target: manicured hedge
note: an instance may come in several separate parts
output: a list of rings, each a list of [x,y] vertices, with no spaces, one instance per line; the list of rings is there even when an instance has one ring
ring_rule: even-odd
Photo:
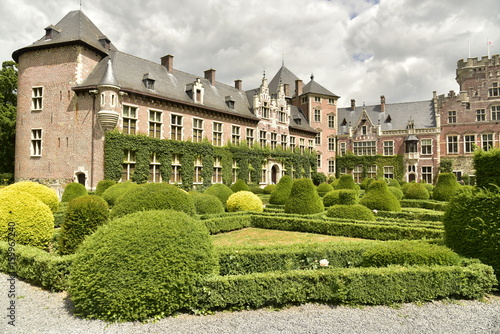
[[[287,175],[284,175],[277,184],[276,187],[271,194],[269,201],[270,204],[284,205],[287,199],[289,198],[293,184],[293,181],[291,177]]]
[[[244,191],[249,191],[249,188],[245,181],[241,179],[239,179],[230,187],[233,192]]]
[[[213,184],[204,191],[204,193],[216,196],[221,202],[225,208],[227,200],[232,193],[233,195],[233,191],[227,185],[223,184]]]
[[[79,197],[88,195],[87,191],[84,185],[74,182],[72,182],[67,184],[64,190],[62,197],[61,202],[69,202],[73,199]]]
[[[423,208],[431,210],[441,211],[445,211],[446,207],[447,207],[448,203],[440,201],[430,200],[416,200],[404,199],[400,201],[402,207],[413,208]]]
[[[35,197],[47,205],[54,214],[57,210],[59,205],[59,199],[55,191],[47,186],[36,182],[26,181],[21,181],[23,182],[18,182],[1,189],[0,193],[4,191],[18,191],[25,192]]]
[[[372,211],[366,207],[362,205],[358,204],[351,205],[336,205],[329,207],[326,213],[327,217],[335,218],[348,219],[370,221],[375,221],[375,217]]]
[[[197,214],[201,215],[202,214],[209,214],[224,213],[225,209],[220,200],[216,197],[212,195],[205,193],[200,193],[196,191],[191,191],[187,194],[192,198]]]
[[[350,205],[357,204],[359,201],[358,191],[353,189],[341,189],[335,190],[329,192],[323,197],[323,201],[325,208],[335,205]]]
[[[461,187],[456,178],[455,174],[451,173],[439,173],[436,185],[433,190],[433,199],[440,201],[450,201],[451,199],[460,188]]]
[[[233,213],[227,213],[223,215],[205,215],[200,217],[200,218],[206,226],[210,234],[215,234],[237,230],[247,227],[251,227],[251,218],[252,214],[249,212],[235,212]]]
[[[130,191],[139,187],[139,185],[135,183],[128,181],[126,182],[121,182],[111,186],[104,191],[102,195],[102,196],[107,202],[110,207],[113,207],[116,203],[123,195],[129,191]]]
[[[305,178],[294,180],[290,196],[285,204],[285,212],[288,213],[302,214],[305,215],[317,213],[324,211],[324,207],[323,203],[316,190],[316,188],[310,179]]]
[[[244,190],[233,193],[229,198],[226,203],[226,210],[229,212],[246,211],[263,212],[263,205],[262,201],[259,196],[249,191],[242,191]]]
[[[364,196],[360,199],[359,203],[367,207],[372,210],[395,211],[401,211],[401,207],[399,202],[389,189],[387,183],[384,181],[373,181],[370,185],[367,191]]]
[[[410,185],[406,191],[404,195],[405,200],[406,199],[421,199],[426,200],[430,198],[429,192],[425,186],[423,184],[419,183],[410,183]]]
[[[317,186],[317,191],[320,196],[321,197],[322,197],[327,193],[334,190],[332,186],[330,184],[326,183],[322,183]]]
[[[262,192],[265,194],[270,194],[275,190],[277,185],[273,184],[270,184],[265,186]]]
[[[404,195],[401,189],[393,186],[389,186],[388,188],[391,193],[399,200],[403,199]]]
[[[99,181],[96,188],[95,195],[100,196],[103,194],[105,190],[112,186],[116,184],[116,181],[112,180],[102,180],[100,181]]]
[[[480,150],[476,150],[474,154],[473,164],[475,170],[477,186],[482,188],[495,189],[495,185],[500,187],[500,174],[498,170],[498,166],[500,165],[500,148],[493,148],[487,151]]]
[[[434,211],[425,209],[417,208],[404,208],[403,212],[383,211],[378,211],[376,215],[380,217],[395,218],[400,218],[408,220],[433,221],[442,221],[444,213],[440,211]]]
[[[342,189],[353,189],[357,190],[358,189],[351,174],[345,174],[340,176],[339,181],[335,186],[334,188],[337,190]]]

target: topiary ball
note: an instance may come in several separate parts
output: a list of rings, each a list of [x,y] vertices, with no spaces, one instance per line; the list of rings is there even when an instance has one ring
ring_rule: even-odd
[[[61,202],[68,202],[75,198],[88,195],[88,193],[86,189],[82,184],[74,182],[70,183],[68,183],[65,188],[62,197]]]
[[[320,197],[323,197],[327,193],[334,190],[332,186],[330,184],[324,183],[322,183],[317,186],[317,191]]]
[[[249,191],[249,188],[245,181],[241,179],[239,179],[231,186],[231,190],[234,192],[243,191]]]
[[[352,205],[334,205],[328,208],[326,215],[329,217],[334,218],[347,219],[367,221],[375,221],[376,219],[372,211],[366,207],[362,205],[358,204]]]
[[[81,244],[85,237],[95,232],[98,227],[106,223],[109,218],[109,210],[107,202],[99,196],[90,195],[77,197],[69,202],[64,222],[61,227],[59,243],[59,254],[72,254],[76,251],[77,247]]]
[[[336,190],[341,189],[357,189],[357,188],[352,175],[350,174],[345,174],[340,176],[338,184],[335,187]]]
[[[139,211],[156,210],[167,210],[167,209],[184,212],[190,215],[194,215],[196,212],[192,197],[189,196],[188,193],[171,184],[165,183],[148,183],[127,192],[127,196],[122,196],[112,209],[111,214],[111,218],[115,218]]]
[[[271,192],[271,195],[269,199],[269,203],[271,204],[280,205],[284,205],[286,201],[289,197],[292,189],[293,181],[291,177],[287,175],[283,175],[277,184],[275,189]]]
[[[274,189],[276,189],[276,186],[278,186],[274,184],[270,184],[266,186],[265,186],[263,190],[263,193],[266,194],[271,194]]]
[[[248,211],[263,212],[263,205],[262,201],[258,196],[253,193],[249,191],[240,191],[231,195],[228,199],[226,204],[226,208],[228,212],[244,211]]]
[[[50,208],[43,202],[33,195],[17,189],[10,188],[9,190],[3,189],[0,193],[0,240],[9,242],[13,241],[18,244],[28,245],[47,250],[54,231],[54,216]]]
[[[86,238],[76,254],[70,270],[69,281],[69,293],[75,308],[75,315],[91,319],[100,319],[108,321],[143,321],[147,319],[167,316],[179,311],[187,310],[195,304],[197,298],[195,294],[196,288],[203,276],[217,273],[217,258],[207,228],[202,222],[178,211],[154,211],[139,212],[125,216],[100,227],[94,234]]]
[[[130,191],[139,187],[139,185],[135,183],[129,181],[125,182],[118,183],[110,187],[103,192],[102,196],[106,201],[110,207],[113,207],[118,200],[126,193]]]
[[[311,179],[305,178],[294,180],[289,199],[286,201],[285,206],[284,212],[289,213],[302,214],[302,215],[318,213],[324,211],[324,207],[323,202],[319,196],[313,183]]]
[[[226,204],[227,200],[232,193],[233,195],[233,191],[227,185],[223,184],[213,184],[204,191],[205,194],[209,194],[215,196],[220,200],[224,207]]]
[[[329,207],[335,205],[350,205],[357,204],[359,200],[358,191],[353,189],[342,189],[338,190],[334,190],[326,194],[323,198],[324,208]]]
[[[404,183],[401,187],[401,189],[403,193],[404,194],[405,194],[407,190],[408,190],[411,185],[415,183],[415,181],[411,181],[411,182]]]
[[[12,184],[7,187],[3,188],[1,191],[13,190],[25,192],[34,196],[40,200],[47,205],[54,214],[58,209],[59,203],[59,199],[55,191],[44,185],[35,182],[27,181],[23,181]]]
[[[106,189],[107,190],[110,187],[116,184],[116,181],[112,180],[102,180],[100,181],[99,181],[96,188],[95,195],[99,196],[103,196],[102,195]]]
[[[395,197],[399,200],[403,199],[404,195],[400,187],[389,186],[388,188]]]
[[[212,195],[204,193],[200,193],[195,191],[187,192],[192,199],[196,210],[196,213],[200,215],[205,214],[209,214],[224,213],[224,207],[221,202],[218,198]]]
[[[401,207],[400,203],[397,199],[388,188],[387,182],[383,181],[373,181],[368,190],[365,194],[360,200],[359,204],[361,204],[367,207],[372,210],[391,211],[401,211]]]
[[[424,185],[420,183],[410,183],[410,187],[407,189],[405,194],[404,195],[404,199],[420,199],[425,200],[430,198],[429,192],[428,191]]]
[[[254,186],[250,188],[250,191],[254,193],[255,194],[262,194],[264,192],[262,188],[258,186]]]
[[[456,191],[460,189],[460,185],[457,181],[455,174],[451,173],[439,173],[436,185],[433,190],[433,199],[441,201],[450,201],[453,196],[454,196]]]

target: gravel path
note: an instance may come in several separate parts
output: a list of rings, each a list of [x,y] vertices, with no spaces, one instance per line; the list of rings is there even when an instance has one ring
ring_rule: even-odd
[[[17,280],[15,284],[16,295],[15,310],[15,327],[7,324],[8,293],[10,286],[7,275],[0,273],[0,309],[2,313],[0,329],[1,333],[86,333],[190,333],[216,334],[257,333],[261,334],[274,333],[393,333],[401,334],[419,333],[489,333],[500,334],[500,297],[495,296],[486,302],[471,301],[431,302],[420,306],[413,304],[404,304],[397,308],[383,306],[354,308],[350,307],[309,304],[276,311],[266,309],[262,310],[218,313],[206,316],[182,315],[163,319],[155,323],[130,323],[110,324],[100,321],[83,320],[72,316],[65,301],[66,293],[51,293]]]

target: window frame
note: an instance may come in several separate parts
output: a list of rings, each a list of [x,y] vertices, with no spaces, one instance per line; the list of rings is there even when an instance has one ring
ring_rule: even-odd
[[[42,148],[43,140],[43,129],[41,128],[33,128],[32,130],[31,128],[30,155],[32,157],[40,157],[42,156],[42,152],[43,146]]]
[[[44,87],[42,86],[34,86],[32,88],[31,107],[31,111],[42,111],[43,109],[43,99]]]

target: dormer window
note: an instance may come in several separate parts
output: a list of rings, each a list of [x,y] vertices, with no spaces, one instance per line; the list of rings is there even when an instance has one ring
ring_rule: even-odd
[[[234,109],[235,105],[235,101],[233,97],[229,96],[226,96],[225,101],[227,105],[230,109]]]
[[[111,49],[110,48],[111,41],[105,36],[101,36],[99,39],[99,41],[103,48],[105,48],[107,50]]]
[[[294,120],[297,125],[301,125],[301,119],[299,118],[295,118]]]
[[[150,90],[154,90],[154,85],[155,81],[151,76],[149,73],[145,73],[143,77],[143,82],[146,88]]]
[[[60,30],[55,27],[56,26],[51,25],[45,28],[46,32],[45,36],[45,40],[50,40],[54,38],[60,31]]]
[[[191,99],[196,103],[198,103],[202,104],[203,102],[204,89],[201,82],[200,78],[197,78],[193,83],[186,85],[186,92]]]

